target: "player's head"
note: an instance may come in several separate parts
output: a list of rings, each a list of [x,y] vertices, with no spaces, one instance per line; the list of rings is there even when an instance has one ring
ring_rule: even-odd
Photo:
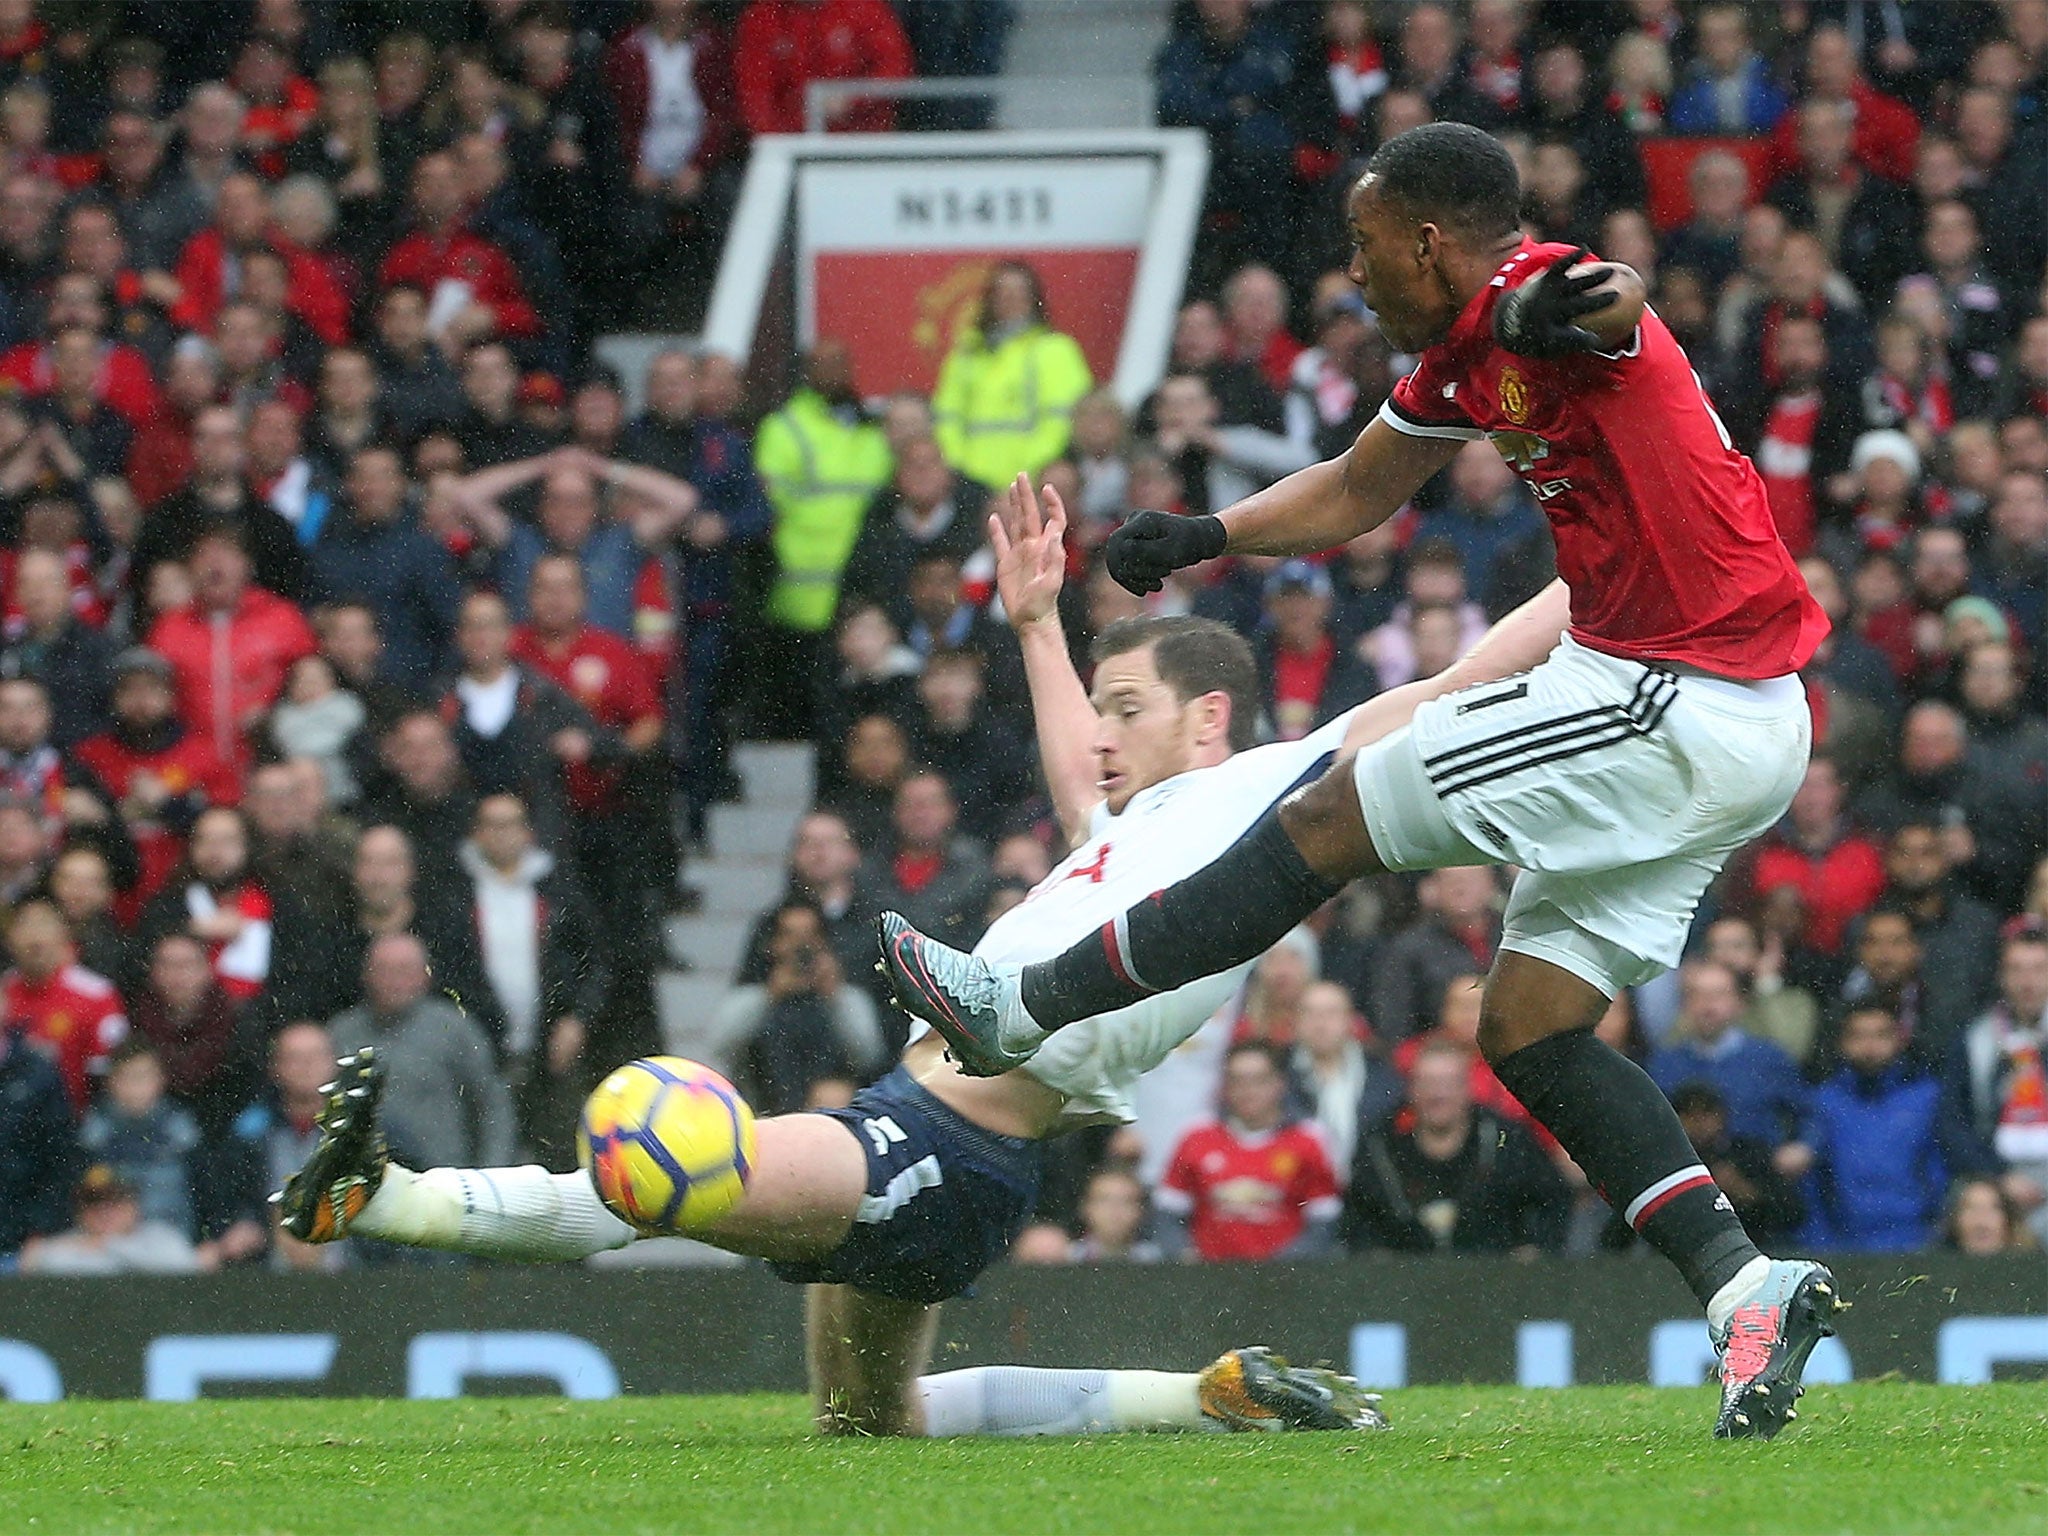
[[[1349,197],[1347,216],[1354,249],[1348,275],[1358,284],[1388,340],[1404,351],[1417,351],[1441,338],[1518,234],[1521,190],[1514,160],[1496,138],[1469,125],[1437,121],[1405,131],[1381,145]]]
[[[1258,706],[1257,668],[1248,644],[1237,633],[1214,621],[1185,617],[1140,616],[1117,620],[1101,632],[1093,646],[1095,669],[1091,695],[1099,717],[1095,741],[1100,787],[1111,812],[1120,812],[1136,793],[1176,775],[1223,761],[1234,751],[1251,745]]]

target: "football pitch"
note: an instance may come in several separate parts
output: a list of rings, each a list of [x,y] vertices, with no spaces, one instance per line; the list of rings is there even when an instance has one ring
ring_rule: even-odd
[[[1434,1388],[1388,1394],[1395,1429],[1384,1435],[1103,1436],[1063,1440],[827,1441],[808,1434],[803,1403],[784,1396],[627,1398],[596,1402],[504,1398],[438,1402],[260,1399],[173,1404],[71,1402],[47,1407],[0,1406],[0,1525],[12,1532],[572,1532],[622,1536],[630,1532],[1116,1533],[1503,1532],[1968,1532],[1972,1536],[2048,1529],[2048,1382],[1955,1389],[1882,1382],[1809,1391],[1799,1423],[1776,1443],[1713,1443],[1706,1435],[1715,1402],[1709,1390]]]

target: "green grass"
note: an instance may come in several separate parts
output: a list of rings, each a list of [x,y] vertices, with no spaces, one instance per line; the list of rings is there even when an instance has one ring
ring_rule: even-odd
[[[1588,1387],[1550,1394],[1498,1387],[1418,1389],[1389,1394],[1396,1429],[1385,1436],[1104,1436],[1081,1440],[907,1442],[825,1441],[809,1435],[802,1403],[787,1397],[621,1399],[599,1403],[487,1398],[448,1403],[271,1399],[181,1405],[74,1402],[48,1407],[0,1406],[0,1527],[10,1532],[568,1532],[584,1536],[647,1532],[798,1532],[1131,1533],[1385,1531],[1420,1536],[1451,1532],[1966,1532],[1973,1536],[2048,1530],[2048,1383],[1958,1389],[1882,1383],[1810,1391],[1798,1426],[1776,1443],[1712,1443],[1710,1392]]]

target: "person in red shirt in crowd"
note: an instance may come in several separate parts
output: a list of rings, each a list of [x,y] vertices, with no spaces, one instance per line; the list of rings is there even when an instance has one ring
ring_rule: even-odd
[[[1222,1120],[1192,1129],[1175,1150],[1155,1196],[1162,1248],[1170,1254],[1191,1249],[1202,1262],[1219,1262],[1314,1257],[1329,1253],[1341,1200],[1339,1184],[1321,1136],[1311,1125],[1287,1119],[1287,1075],[1280,1051],[1262,1041],[1234,1045],[1224,1063]]]
[[[26,1035],[58,1065],[74,1109],[83,1112],[90,1100],[96,1078],[105,1071],[108,1055],[129,1030],[117,990],[108,979],[77,965],[69,925],[52,902],[35,898],[17,907],[7,930],[7,943],[14,965],[0,981],[7,1019],[25,1028]]]
[[[36,818],[47,846],[59,835],[64,843],[86,842],[102,851],[118,884],[134,879],[137,853],[126,829],[114,812],[115,797],[75,752],[56,747],[51,738],[53,717],[48,689],[42,681],[26,675],[0,679],[0,800],[27,808]],[[0,886],[0,896],[18,898],[21,891]]]
[[[1266,711],[1280,740],[1297,740],[1378,692],[1373,670],[1360,659],[1354,647],[1340,647],[1328,628],[1334,593],[1327,571],[1310,561],[1294,558],[1273,570],[1265,584],[1265,609],[1268,627],[1255,644]]]
[[[104,293],[98,280],[85,273],[69,273],[56,278],[50,287],[41,339],[25,341],[0,354],[0,378],[11,380],[32,398],[51,394],[56,386],[50,339],[76,326],[99,338],[100,356],[95,394],[139,432],[147,428],[161,412],[162,399],[147,357],[137,347],[106,339],[108,315]]]
[[[753,0],[739,20],[735,41],[735,70],[742,117],[750,134],[795,133],[805,130],[805,88],[812,80],[907,79],[914,73],[910,45],[895,12],[885,0]],[[895,126],[895,105],[888,100],[856,99],[843,101],[825,115],[828,130],[886,132]]]
[[[1803,103],[1840,102],[1849,108],[1854,125],[1851,153],[1856,162],[1873,173],[1898,183],[1912,180],[1920,131],[1919,120],[1906,104],[1877,90],[1861,73],[1854,47],[1843,27],[1830,23],[1813,28],[1806,51]],[[1797,170],[1802,165],[1798,142],[1800,113],[1786,112],[1771,137],[1773,178]]]
[[[143,910],[136,927],[136,944],[142,954],[152,954],[166,933],[188,932],[205,944],[213,974],[238,1008],[264,994],[275,974],[292,969],[309,928],[309,917],[285,893],[273,893],[250,868],[248,828],[240,811],[219,805],[202,812],[193,825],[187,859],[178,876],[157,893]],[[288,996],[278,1000],[283,1007],[299,999]]]
[[[194,590],[192,606],[165,614],[152,630],[147,644],[169,661],[176,679],[180,717],[190,729],[206,738],[224,760],[245,768],[252,755],[248,729],[277,698],[292,664],[317,649],[314,635],[298,607],[253,584],[251,563],[239,532],[227,526],[207,530],[194,544],[189,564]]]
[[[1531,1131],[1546,1154],[1558,1156],[1558,1144],[1501,1082],[1479,1050],[1483,977],[1476,972],[1454,977],[1445,987],[1435,1028],[1401,1041],[1392,1052],[1391,1063],[1404,1081],[1410,1079],[1423,1052],[1449,1046],[1467,1055],[1469,1070],[1468,1085],[1472,1101],[1501,1118],[1519,1124]]]
[[[537,337],[543,329],[508,254],[467,227],[461,174],[453,155],[438,151],[423,156],[414,168],[412,187],[413,230],[393,246],[379,270],[379,287],[402,283],[417,287],[429,296],[429,329],[440,337],[467,343],[486,337]]]
[[[217,356],[204,338],[184,337],[175,346],[164,369],[163,408],[152,424],[136,433],[125,477],[140,507],[153,507],[188,483],[194,472],[194,423],[198,413],[216,402],[222,385]]]
[[[124,924],[131,923],[149,898],[156,893],[184,855],[185,834],[198,814],[212,804],[235,805],[241,796],[238,777],[204,733],[194,731],[176,717],[173,671],[168,661],[153,650],[133,646],[116,661],[111,728],[80,743],[75,753],[117,799],[117,808],[136,845],[141,870],[135,883],[117,898],[116,914]]]
[[[1829,383],[1826,337],[1819,319],[1795,312],[1781,319],[1767,342],[1778,383],[1775,391],[1759,396],[1760,418],[1738,421],[1738,435],[1757,465],[1780,537],[1796,559],[1812,549],[1831,479],[1846,472],[1859,425],[1853,399]]]
[[[1826,956],[1838,955],[1850,921],[1874,904],[1886,883],[1883,855],[1877,843],[1853,829],[1845,814],[1846,798],[1834,761],[1823,753],[1813,754],[1784,821],[1754,854],[1749,883],[1752,896],[1767,904],[1781,888],[1796,891],[1806,915],[1804,944]]]
[[[1226,283],[1223,292],[1224,316],[1230,335],[1232,356],[1255,367],[1273,390],[1283,395],[1290,389],[1294,364],[1305,348],[1287,329],[1288,291],[1278,276],[1268,267],[1255,264],[1240,268]]]
[[[205,332],[213,329],[224,304],[240,296],[242,259],[262,248],[276,252],[286,265],[289,281],[287,307],[328,344],[342,344],[348,337],[347,301],[323,265],[295,247],[272,227],[269,201],[263,183],[254,175],[239,172],[228,176],[221,186],[213,223],[191,237],[180,255],[174,275],[180,289],[169,316],[183,330]]]
[[[266,177],[275,179],[285,170],[284,150],[301,134],[314,117],[320,100],[314,84],[296,73],[292,56],[282,40],[259,31],[245,41],[229,81],[249,104],[242,125],[241,144]]]

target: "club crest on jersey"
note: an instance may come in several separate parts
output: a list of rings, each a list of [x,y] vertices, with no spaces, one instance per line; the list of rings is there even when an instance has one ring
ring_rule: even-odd
[[[1527,423],[1529,411],[1529,396],[1527,382],[1516,367],[1509,365],[1503,369],[1498,382],[1498,393],[1503,412],[1510,421],[1519,427]]]

